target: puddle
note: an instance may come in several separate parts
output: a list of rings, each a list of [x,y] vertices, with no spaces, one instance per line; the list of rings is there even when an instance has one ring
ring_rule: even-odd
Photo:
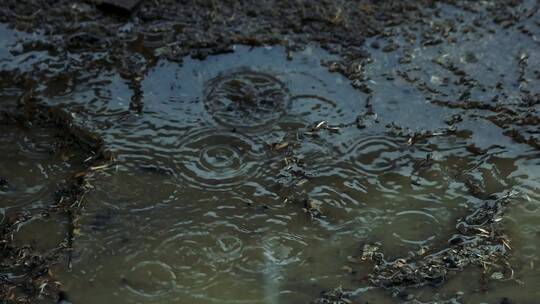
[[[159,62],[142,81],[144,109],[141,114],[132,114],[125,103],[119,109],[115,100],[98,98],[96,89],[77,90],[66,106],[82,109],[81,116],[97,114],[97,121],[109,119],[109,127],[98,129],[109,147],[119,154],[115,169],[104,172],[95,183],[82,217],[81,231],[74,244],[77,253],[72,272],[59,272],[71,300],[82,303],[113,299],[119,303],[158,303],[165,299],[201,303],[294,303],[313,300],[313,291],[341,286],[358,289],[358,282],[341,268],[347,264],[347,257],[359,252],[362,243],[376,241],[383,243],[382,250],[389,256],[399,257],[422,247],[435,248],[445,243],[453,232],[456,219],[467,214],[467,209],[482,201],[470,195],[463,181],[464,172],[471,175],[491,194],[500,194],[528,179],[537,184],[538,175],[531,165],[505,165],[502,158],[521,162],[536,155],[525,147],[510,151],[501,148],[478,159],[466,149],[487,130],[470,125],[466,136],[456,135],[436,136],[410,145],[408,136],[394,133],[385,126],[399,118],[399,123],[414,129],[445,127],[444,120],[455,111],[428,104],[421,105],[437,123],[417,119],[418,114],[398,115],[400,108],[374,108],[379,117],[366,128],[358,130],[355,119],[363,112],[367,96],[355,90],[344,77],[328,72],[318,61],[332,56],[314,47],[296,54],[290,62],[280,47],[250,49],[238,46],[234,53],[209,57],[205,62],[186,58],[182,66],[164,61]],[[306,182],[295,186],[287,182],[293,177],[283,160],[290,153],[303,161],[298,170],[307,175]],[[108,80],[98,84],[100,94],[122,96],[122,79],[104,75]],[[301,202],[293,200],[291,194],[304,196],[320,206],[323,215],[312,219]],[[322,119],[339,129],[336,133],[324,128],[311,135],[312,130]],[[97,113],[84,102],[93,94],[102,105]],[[408,93],[381,87],[380,91],[408,100]],[[288,139],[291,144],[283,151],[274,151],[271,145]],[[490,174],[497,174],[497,184],[490,185]],[[428,165],[424,163],[428,154],[432,156]]]
[[[321,61],[338,60],[337,56],[310,45],[304,51],[289,53],[282,47],[257,47],[235,46],[232,53],[211,56],[201,61],[186,56],[181,64],[160,59],[141,76],[138,95],[132,84],[113,69],[80,71],[46,82],[38,87],[43,103],[64,108],[75,120],[102,137],[107,148],[116,153],[115,165],[96,172],[74,233],[72,270],[59,263],[53,271],[72,303],[152,303],[175,302],[204,303],[309,303],[324,291],[340,286],[353,291],[361,300],[377,303],[397,303],[402,301],[372,287],[367,279],[371,264],[351,265],[351,256],[358,256],[365,244],[378,243],[387,259],[402,258],[420,250],[436,251],[447,247],[450,237],[456,233],[456,221],[484,202],[512,190],[518,191],[503,222],[512,243],[512,265],[517,281],[488,281],[475,268],[451,275],[447,284],[437,289],[421,288],[412,292],[420,298],[449,297],[462,290],[467,302],[497,301],[506,296],[525,302],[538,293],[534,284],[540,277],[538,268],[540,248],[530,241],[540,234],[537,222],[540,209],[540,154],[532,146],[513,142],[483,109],[466,110],[434,103],[435,99],[464,94],[450,66],[452,62],[468,62],[467,73],[479,78],[484,75],[481,85],[487,89],[468,92],[476,99],[488,99],[499,80],[513,93],[508,78],[495,76],[511,68],[503,54],[519,52],[507,37],[504,52],[491,53],[501,35],[487,38],[477,47],[472,33],[453,50],[426,48],[416,43],[408,64],[399,64],[401,55],[373,48],[370,62],[361,67],[371,92],[355,89],[351,80],[324,67]],[[0,223],[11,213],[43,208],[53,203],[54,193],[67,177],[80,170],[85,157],[74,152],[55,155],[54,136],[37,128],[27,131],[3,124],[0,128]],[[51,219],[39,219],[22,226],[16,239],[43,249],[58,241],[61,234]],[[0,37],[7,47],[18,43],[14,33],[0,26]],[[0,97],[12,103],[20,93],[14,88],[1,88]],[[13,58],[21,59],[28,54],[13,54],[0,47],[1,66]],[[31,237],[47,232],[44,242],[35,242]],[[44,52],[32,57],[43,61]],[[540,58],[532,53],[530,61]],[[370,38],[368,46],[379,38]]]

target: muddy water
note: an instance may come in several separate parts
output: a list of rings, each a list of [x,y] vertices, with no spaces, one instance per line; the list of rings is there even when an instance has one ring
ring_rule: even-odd
[[[80,151],[72,151],[68,150],[60,151],[55,145],[58,141],[54,131],[47,128],[36,128],[31,131],[15,126],[0,125],[0,131],[2,135],[0,139],[0,153],[3,159],[0,165],[0,169],[2,181],[0,190],[2,195],[2,213],[23,212],[33,213],[31,211],[43,209],[53,203],[55,198],[54,194],[57,189],[68,182],[72,174],[81,170],[83,161]]]
[[[495,303],[504,296],[526,304],[540,295],[534,285],[540,278],[538,267],[540,249],[535,243],[540,233],[540,164],[538,151],[513,142],[495,126],[479,117],[466,117],[455,125],[458,131],[446,134],[447,120],[461,111],[429,104],[415,86],[386,77],[394,63],[383,53],[374,53],[374,62],[367,67],[375,92],[372,99],[352,87],[347,79],[320,65],[334,56],[312,46],[288,59],[282,47],[254,48],[237,46],[233,53],[209,57],[204,62],[185,57],[182,65],[161,60],[146,73],[141,83],[143,111],[131,111],[132,89],[119,75],[110,71],[89,72],[79,84],[68,83],[47,91],[46,103],[63,106],[105,139],[108,148],[118,153],[115,165],[100,172],[92,183],[94,190],[88,194],[75,240],[73,268],[70,272],[62,263],[54,271],[73,303],[305,303],[314,299],[320,291],[340,286],[354,290],[361,300],[376,303],[398,303],[384,291],[372,289],[366,279],[369,267],[348,264],[348,256],[357,255],[365,242],[380,242],[386,256],[399,257],[422,248],[441,249],[455,230],[456,220],[489,196],[499,196],[511,189],[517,190],[505,221],[512,244],[515,277],[524,283],[491,281],[484,287],[478,268],[458,274],[442,287],[411,291],[423,299],[447,298],[462,290],[466,301]],[[25,193],[17,196],[22,202],[2,201],[2,209],[17,208],[28,205],[24,197],[36,198],[36,190],[24,185]],[[20,177],[34,168],[11,168],[16,165],[2,158],[1,170]],[[409,133],[425,130],[442,133],[411,144]],[[471,195],[467,185],[474,183],[484,190],[482,197]],[[2,140],[9,144],[18,135],[3,131]],[[25,156],[36,168],[48,164],[44,161]],[[363,117],[362,129],[358,127],[357,116]],[[343,265],[356,269],[351,275]],[[372,102],[373,114],[365,109]]]
[[[47,212],[52,204],[56,203],[56,192],[70,184],[73,175],[84,168],[84,153],[80,150],[62,147],[59,135],[54,128],[46,127],[35,127],[31,130],[12,125],[0,125],[0,154],[2,158],[0,165],[0,224],[12,223],[17,220],[16,233],[13,238],[14,244],[18,246],[32,246],[36,253],[44,254],[59,246],[64,240],[68,226],[67,219],[62,216],[51,215]],[[22,277],[25,273],[21,267],[3,267],[0,273],[8,278],[15,278]]]

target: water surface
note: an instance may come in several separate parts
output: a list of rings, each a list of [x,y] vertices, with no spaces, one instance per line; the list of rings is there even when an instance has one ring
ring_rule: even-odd
[[[304,303],[312,301],[321,291],[339,286],[355,290],[360,300],[378,303],[399,303],[387,293],[371,288],[366,279],[370,266],[348,264],[348,257],[358,255],[364,243],[380,242],[386,257],[400,257],[422,248],[444,248],[459,218],[491,196],[497,197],[512,189],[520,193],[512,200],[504,224],[512,243],[514,276],[524,283],[523,287],[515,281],[490,281],[485,290],[478,269],[469,269],[454,276],[441,289],[425,288],[416,291],[420,298],[449,297],[461,290],[467,302],[495,302],[506,296],[524,303],[540,295],[534,286],[540,277],[537,263],[540,250],[533,240],[539,237],[540,195],[540,155],[536,149],[510,141],[497,126],[477,115],[468,116],[452,125],[458,132],[446,132],[450,126],[444,121],[463,111],[433,105],[415,85],[386,77],[398,66],[390,55],[374,50],[373,61],[365,70],[373,85],[372,97],[353,88],[348,79],[323,67],[320,61],[336,58],[315,46],[293,54],[290,61],[281,47],[251,48],[237,45],[233,53],[213,56],[203,61],[187,58],[180,64],[161,60],[145,74],[141,84],[142,111],[129,109],[133,91],[115,71],[94,71],[78,76],[85,80],[45,89],[47,103],[64,107],[104,139],[107,147],[118,155],[114,166],[98,172],[87,195],[74,242],[73,270],[60,263],[54,271],[73,303],[160,303],[171,302],[208,303]],[[1,172],[24,192],[2,188],[2,211],[39,206],[43,191],[70,167],[65,161],[51,160],[38,153],[42,139],[38,130],[29,136],[36,137],[31,155],[24,152],[29,141],[8,127],[2,131],[3,155],[11,155],[0,161]],[[413,133],[427,130],[440,134],[411,143]],[[470,194],[470,182],[483,189],[483,197]],[[418,58],[432,58],[437,55],[419,51]],[[426,59],[426,72],[439,66]],[[373,113],[365,113],[368,103],[373,104]],[[359,129],[357,117],[362,116],[365,124]],[[356,269],[350,274],[345,264]]]

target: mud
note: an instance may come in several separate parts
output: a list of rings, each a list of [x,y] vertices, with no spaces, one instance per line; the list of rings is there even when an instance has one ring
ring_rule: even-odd
[[[465,218],[459,220],[456,226],[456,232],[448,242],[448,248],[444,248],[431,253],[422,249],[415,255],[388,262],[384,260],[384,256],[370,251],[369,257],[376,265],[373,272],[370,276],[370,280],[374,285],[389,289],[394,289],[396,293],[407,287],[419,287],[425,285],[437,286],[445,282],[450,272],[457,271],[472,265],[481,266],[488,272],[495,270],[512,275],[507,279],[514,279],[512,270],[507,268],[508,263],[506,256],[510,249],[509,242],[496,223],[502,220],[502,209],[509,195],[499,200],[485,203]],[[366,260],[365,251],[362,258]]]
[[[0,257],[0,267],[3,273],[0,291],[2,302],[33,303],[39,298],[46,297],[56,300],[60,293],[60,284],[55,280],[51,268],[53,264],[64,263],[70,267],[74,233],[79,212],[85,192],[90,188],[87,177],[91,175],[94,167],[110,162],[111,156],[104,151],[102,143],[82,129],[76,128],[68,114],[57,108],[51,108],[41,105],[35,101],[20,100],[15,111],[1,111],[0,127],[6,136],[10,130],[32,134],[37,133],[46,140],[39,142],[32,142],[25,138],[28,142],[23,152],[35,157],[40,154],[62,160],[79,161],[84,166],[74,165],[66,171],[82,169],[82,171],[68,173],[63,182],[41,190],[41,202],[35,194],[26,199],[23,191],[18,191],[18,187],[30,187],[23,184],[17,186],[2,178],[3,199],[13,200],[9,204],[11,208],[5,211],[1,224],[0,244],[2,253]],[[50,244],[41,248],[35,244],[20,241],[21,228],[37,220],[50,220],[61,223],[64,233],[62,240],[55,244]],[[44,173],[51,168],[40,168],[47,179],[52,178],[52,172]],[[49,235],[32,236],[32,239],[50,238]],[[4,157],[14,157],[13,152],[4,154]],[[20,170],[29,170],[31,175],[32,169],[24,168],[16,168]]]
[[[5,0],[0,9],[0,111],[7,146],[24,131],[38,138],[15,155],[51,166],[35,169],[27,165],[5,171],[54,172],[35,194],[31,182],[19,183],[17,174],[0,172],[0,193],[10,201],[2,202],[0,299],[7,302],[56,301],[70,294],[77,301],[158,302],[164,298],[201,303],[219,302],[286,303],[311,302],[323,290],[315,303],[357,303],[370,302],[453,303],[472,301],[510,302],[505,296],[495,300],[486,291],[508,292],[525,303],[537,298],[530,288],[525,296],[508,285],[535,282],[538,250],[525,243],[537,236],[540,86],[539,13],[538,1],[291,1],[140,1],[123,1],[126,5],[95,5],[95,1]],[[18,232],[24,225],[61,225],[61,241],[45,245]],[[456,294],[455,290],[444,290],[461,274],[470,275],[470,269],[481,269],[478,289]],[[516,198],[508,199],[507,194],[518,187]],[[335,273],[344,263],[346,275]],[[397,298],[389,301],[376,290]]]

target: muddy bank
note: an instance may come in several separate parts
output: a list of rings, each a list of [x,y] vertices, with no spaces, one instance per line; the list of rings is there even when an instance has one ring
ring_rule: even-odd
[[[92,188],[89,182],[94,172],[112,161],[112,155],[105,151],[101,141],[85,130],[75,125],[69,114],[58,108],[52,108],[41,105],[35,100],[21,99],[16,110],[0,111],[0,126],[6,136],[10,130],[23,134],[46,134],[47,142],[42,144],[30,143],[24,153],[47,155],[53,159],[58,158],[65,162],[76,160],[85,162],[72,166],[82,171],[67,174],[65,179],[58,180],[42,195],[43,204],[35,194],[29,200],[30,206],[22,204],[21,208],[4,209],[0,229],[0,245],[2,253],[0,257],[0,266],[2,273],[0,292],[2,301],[17,303],[34,303],[41,298],[57,299],[61,294],[61,284],[55,280],[51,266],[60,263],[65,263],[65,267],[70,267],[74,233],[77,231],[79,210],[83,207],[84,194]],[[62,226],[63,236],[58,243],[41,246],[37,244],[26,243],[21,235],[27,224],[51,220]],[[3,207],[12,206],[14,202],[24,197],[24,189],[17,189],[24,186],[20,178],[12,181],[2,178],[2,195],[13,203],[6,206],[3,200]],[[49,234],[31,236],[40,243],[40,239],[50,239]],[[27,169],[27,180],[34,174],[31,169]],[[44,173],[47,179],[53,178],[53,172]],[[7,154],[3,157],[15,157]],[[13,191],[15,196],[11,197]]]

